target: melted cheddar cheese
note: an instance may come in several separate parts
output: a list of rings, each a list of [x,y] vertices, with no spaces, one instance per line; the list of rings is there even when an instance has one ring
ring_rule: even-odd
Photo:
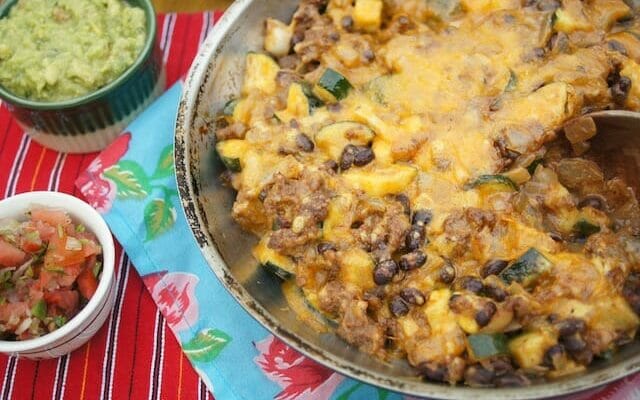
[[[583,370],[596,356],[605,356],[636,335],[640,305],[640,209],[632,190],[619,178],[608,179],[589,157],[587,137],[569,143],[561,131],[568,121],[590,124],[579,116],[592,110],[612,108],[640,109],[640,33],[635,12],[621,0],[561,1],[468,0],[444,2],[433,0],[303,0],[289,24],[268,19],[264,53],[248,53],[241,96],[229,102],[217,123],[218,154],[232,173],[225,175],[238,194],[232,212],[243,228],[261,237],[258,259],[287,282],[287,298],[301,317],[331,327],[348,342],[381,358],[404,357],[429,379],[480,386],[525,385],[534,379],[553,378]]]

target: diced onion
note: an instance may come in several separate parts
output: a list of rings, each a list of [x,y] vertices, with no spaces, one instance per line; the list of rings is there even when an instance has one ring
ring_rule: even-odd
[[[16,336],[17,335],[20,335],[26,331],[30,327],[32,322],[32,318],[25,318],[18,326],[15,331]]]
[[[65,244],[65,249],[71,251],[77,251],[82,250],[83,244],[82,246],[82,242],[78,239],[73,237],[67,237],[66,246]]]
[[[564,131],[567,138],[572,144],[585,142],[595,136],[597,132],[597,129],[593,118],[583,116],[567,121],[564,126]]]
[[[267,51],[276,57],[283,57],[289,53],[293,33],[292,28],[277,20],[273,19],[267,19],[266,24],[266,30],[264,46]]]

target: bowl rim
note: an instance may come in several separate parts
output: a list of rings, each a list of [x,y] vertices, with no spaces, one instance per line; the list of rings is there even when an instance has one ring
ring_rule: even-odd
[[[103,251],[103,262],[102,275],[95,293],[86,305],[73,317],[65,324],[56,330],[36,338],[20,341],[6,341],[0,340],[0,352],[17,354],[36,351],[48,351],[51,345],[57,345],[59,341],[74,333],[89,319],[101,311],[101,306],[108,298],[112,284],[115,279],[115,248],[112,235],[106,223],[100,214],[91,206],[79,198],[61,192],[45,191],[36,191],[19,194],[0,201],[0,215],[6,207],[14,206],[18,209],[27,210],[30,206],[35,204],[65,209],[74,219],[83,219],[82,223],[96,235]],[[62,206],[61,202],[69,205]],[[83,217],[78,217],[81,213]]]
[[[463,386],[451,386],[410,378],[401,381],[383,373],[369,370],[350,360],[338,357],[279,325],[278,320],[256,301],[230,271],[207,227],[199,199],[201,191],[196,185],[199,180],[194,170],[198,164],[192,157],[190,134],[198,119],[196,113],[198,105],[207,92],[202,86],[210,79],[217,57],[222,54],[226,37],[234,32],[234,26],[252,4],[262,0],[236,0],[216,24],[199,50],[185,79],[175,123],[174,154],[176,177],[181,204],[193,236],[209,266],[223,286],[248,314],[271,333],[299,352],[332,370],[359,381],[407,395],[440,399],[451,399],[472,398],[478,400],[539,399],[579,393],[613,382],[640,370],[640,354],[597,371],[590,371],[557,381],[551,381],[541,384],[516,388],[475,388]]]
[[[151,55],[156,41],[157,27],[156,15],[154,7],[151,0],[139,0],[140,4],[138,6],[143,9],[145,14],[147,34],[144,45],[134,62],[122,73],[115,79],[98,89],[77,97],[63,100],[51,101],[31,100],[18,96],[0,84],[0,98],[12,105],[38,111],[63,110],[85,105],[106,96],[111,92],[118,87],[142,67],[144,63]],[[21,0],[7,0],[2,4],[0,4],[0,20],[8,16],[9,10]],[[124,0],[130,4],[130,0]]]

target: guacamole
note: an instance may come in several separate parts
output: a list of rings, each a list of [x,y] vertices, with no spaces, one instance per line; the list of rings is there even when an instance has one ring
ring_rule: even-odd
[[[143,48],[146,37],[146,24],[144,11],[121,0],[20,0],[11,9],[8,16],[0,20],[0,85],[17,96],[36,101],[56,101],[76,98],[101,88],[117,78],[133,64]]]

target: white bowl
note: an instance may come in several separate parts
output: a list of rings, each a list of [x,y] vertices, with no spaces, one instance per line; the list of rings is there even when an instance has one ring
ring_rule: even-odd
[[[0,218],[14,218],[21,220],[32,205],[39,205],[63,209],[68,212],[74,222],[82,224],[90,231],[95,234],[102,248],[103,265],[101,278],[95,293],[82,310],[59,329],[40,337],[22,341],[0,341],[0,353],[32,359],[43,359],[59,357],[78,348],[87,342],[99,329],[103,325],[110,313],[114,303],[115,293],[115,254],[113,238],[109,229],[102,217],[93,208],[83,201],[75,197],[63,193],[43,191],[24,193],[0,201]]]

